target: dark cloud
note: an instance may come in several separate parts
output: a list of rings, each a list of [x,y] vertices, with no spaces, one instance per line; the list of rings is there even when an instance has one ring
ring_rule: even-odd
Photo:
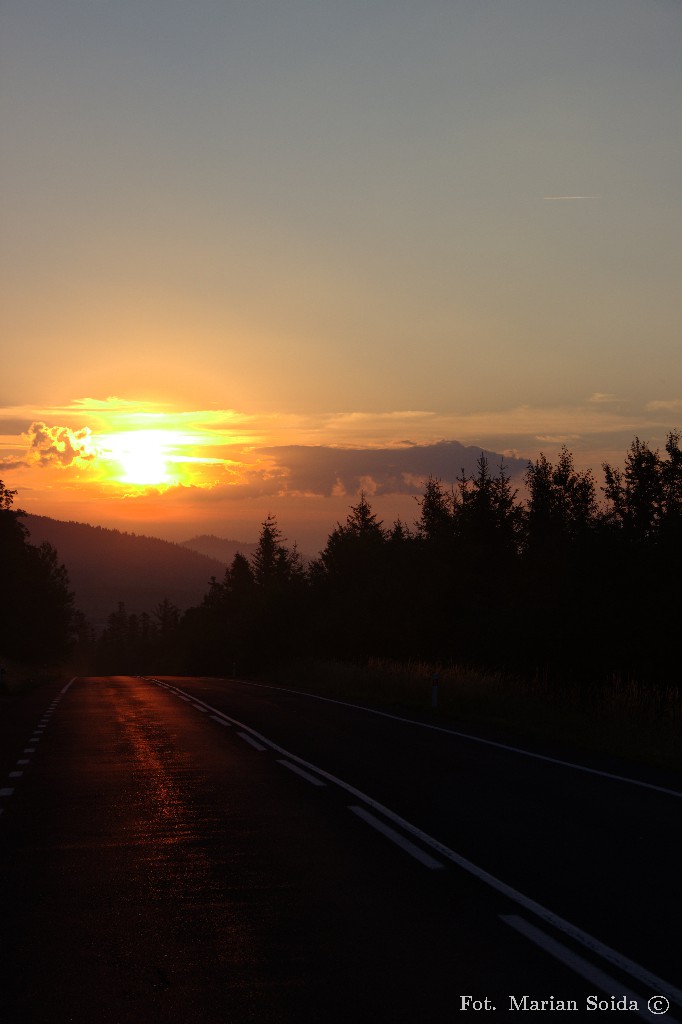
[[[287,470],[286,488],[290,491],[329,496],[333,494],[354,494],[362,489],[377,495],[418,493],[430,475],[452,484],[463,471],[468,476],[475,472],[477,460],[482,453],[487,457],[491,471],[496,472],[502,462],[512,479],[520,479],[527,467],[527,460],[507,456],[474,446],[465,446],[456,441],[442,441],[432,444],[422,445],[409,442],[400,447],[382,448],[338,448],[327,446],[281,446],[256,449],[254,454],[268,457],[282,470]]]
[[[28,468],[29,463],[19,458],[13,456],[10,456],[0,459],[0,472],[22,468]]]

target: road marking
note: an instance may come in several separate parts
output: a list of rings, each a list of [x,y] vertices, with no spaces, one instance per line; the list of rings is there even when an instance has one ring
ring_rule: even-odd
[[[5,797],[12,796],[15,792],[14,788],[0,788],[0,797]]]
[[[207,708],[195,703],[192,706],[203,713],[207,713],[208,709]]]
[[[625,997],[629,1000],[633,1000],[639,1005],[640,997],[584,958],[559,942],[518,915],[500,915],[500,919],[505,923],[564,964],[608,996],[617,993],[619,997]],[[651,1021],[655,1016],[645,1006],[637,1011],[639,1016]],[[679,1024],[674,1019],[666,1015],[665,1020],[671,1024]]]
[[[17,761],[17,765],[26,765],[30,763],[30,759],[20,759]]]
[[[179,695],[181,700],[188,702],[190,702],[190,698],[185,696]]]
[[[352,805],[348,808],[359,817],[425,866],[431,869],[444,869],[444,864],[437,860],[400,834],[360,806]]]
[[[40,741],[41,737],[40,735],[35,735],[31,737],[29,742],[34,743],[36,743]]]
[[[654,974],[542,905],[486,871],[355,787],[270,740],[247,725],[229,716],[212,706],[206,705],[208,709],[244,731],[237,734],[253,745],[259,741],[272,749],[344,790],[459,867],[480,881],[564,933],[577,942],[630,975],[655,993],[665,995],[676,1002],[682,1004],[682,991]],[[248,734],[257,737],[257,741],[252,740]]]
[[[279,759],[277,763],[287,768],[307,781],[318,787],[322,787],[327,786],[325,782],[294,764],[284,759]]]
[[[410,719],[368,707],[310,693],[267,684],[238,680],[243,685],[270,689],[285,693],[290,693],[362,711],[406,724],[448,734],[467,741],[493,747],[519,755],[624,783],[656,791],[682,800],[682,791],[670,789],[630,777],[596,769],[564,760],[462,732],[445,727]]]
[[[23,776],[23,771],[11,771],[8,775],[9,778],[19,778]]]
[[[36,748],[24,748],[24,753],[32,754],[36,752],[35,749]]]
[[[218,716],[216,715],[210,715],[211,719],[222,725],[226,727],[230,727],[230,723],[227,722]]]
[[[267,748],[249,735],[248,733],[244,732],[238,732],[237,735],[239,736],[257,750],[262,751],[266,750]]]

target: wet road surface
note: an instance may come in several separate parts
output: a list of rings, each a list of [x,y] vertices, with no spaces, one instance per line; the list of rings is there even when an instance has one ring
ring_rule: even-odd
[[[238,682],[110,677],[42,688],[3,706],[0,818],[4,985],[2,1019],[11,1022],[197,1022],[438,1021],[477,1011],[462,1009],[462,997],[489,998],[499,1021],[510,1017],[509,996],[574,1000],[581,1009],[569,1019],[603,1020],[602,1012],[584,1012],[588,995],[634,997],[640,1010],[627,1019],[680,1019],[676,1006],[663,1018],[645,1009],[659,982],[679,987],[679,873],[680,803],[671,778],[649,777],[645,788],[566,768],[332,703]],[[448,856],[447,850],[467,860],[479,874]],[[576,926],[570,934],[555,919]]]

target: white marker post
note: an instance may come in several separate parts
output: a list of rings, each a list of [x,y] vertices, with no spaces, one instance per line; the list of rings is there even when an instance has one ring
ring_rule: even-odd
[[[435,672],[432,677],[431,706],[432,710],[436,710],[438,706],[439,686],[440,677],[438,672]]]

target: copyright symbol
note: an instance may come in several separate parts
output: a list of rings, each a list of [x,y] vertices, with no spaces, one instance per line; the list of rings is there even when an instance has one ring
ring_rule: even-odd
[[[664,1014],[669,1010],[670,1006],[669,1000],[663,996],[653,996],[648,1001],[648,1007],[651,1013],[658,1015]]]

